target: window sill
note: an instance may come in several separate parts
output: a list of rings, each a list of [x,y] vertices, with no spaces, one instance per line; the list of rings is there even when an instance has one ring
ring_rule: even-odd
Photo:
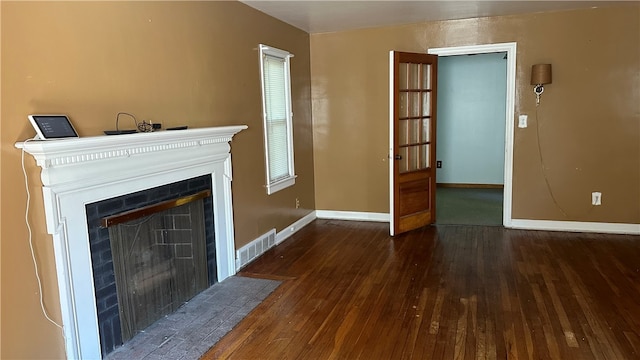
[[[296,175],[289,177],[279,180],[276,182],[266,185],[267,190],[267,194],[270,195],[281,190],[291,186],[295,184],[295,178],[298,176]]]

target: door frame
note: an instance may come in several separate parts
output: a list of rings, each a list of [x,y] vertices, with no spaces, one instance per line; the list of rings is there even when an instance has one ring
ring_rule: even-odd
[[[513,218],[512,216],[513,162],[515,108],[516,57],[517,42],[512,42],[508,43],[502,43],[479,45],[461,46],[437,48],[430,48],[426,53],[441,56],[466,55],[505,52],[507,53],[506,99],[505,120],[505,143],[503,210],[503,226],[507,227],[511,227]]]

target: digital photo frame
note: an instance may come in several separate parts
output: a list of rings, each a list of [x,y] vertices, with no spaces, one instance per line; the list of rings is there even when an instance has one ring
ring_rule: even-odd
[[[28,119],[34,128],[37,134],[37,138],[40,140],[52,140],[70,138],[77,138],[79,137],[69,119],[66,115],[28,115]]]

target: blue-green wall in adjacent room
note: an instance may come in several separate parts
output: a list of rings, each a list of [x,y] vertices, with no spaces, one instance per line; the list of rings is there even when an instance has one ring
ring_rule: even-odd
[[[437,159],[442,161],[442,168],[437,169],[437,183],[474,184],[496,184],[500,185],[504,183],[505,117],[506,99],[506,53],[484,54],[440,57],[438,66],[437,141]]]

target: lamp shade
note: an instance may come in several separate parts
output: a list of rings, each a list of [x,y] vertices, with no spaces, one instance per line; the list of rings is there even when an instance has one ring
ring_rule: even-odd
[[[532,66],[531,75],[531,84],[533,85],[548,84],[552,83],[552,69],[551,64],[536,64]]]

